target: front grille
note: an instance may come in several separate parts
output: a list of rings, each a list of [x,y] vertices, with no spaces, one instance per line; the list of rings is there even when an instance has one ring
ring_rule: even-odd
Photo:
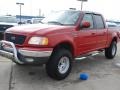
[[[7,33],[5,33],[5,40],[8,41],[13,42],[15,44],[21,45],[25,42],[26,36],[22,35],[13,34]]]

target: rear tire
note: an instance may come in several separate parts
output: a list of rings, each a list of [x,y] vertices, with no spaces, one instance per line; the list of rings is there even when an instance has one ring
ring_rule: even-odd
[[[105,54],[106,58],[111,59],[113,59],[115,57],[117,50],[117,45],[116,41],[112,41],[111,45],[107,48],[105,50]]]
[[[46,65],[46,71],[49,76],[54,79],[59,80],[65,79],[69,74],[71,71],[72,66],[71,63],[72,59],[72,55],[71,55],[70,51],[69,51],[65,49],[59,49],[54,52],[53,53],[50,59]]]

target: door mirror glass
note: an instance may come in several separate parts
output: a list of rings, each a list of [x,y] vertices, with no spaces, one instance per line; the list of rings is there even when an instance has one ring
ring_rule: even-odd
[[[83,21],[81,25],[81,28],[89,28],[90,26],[90,22],[86,21]]]

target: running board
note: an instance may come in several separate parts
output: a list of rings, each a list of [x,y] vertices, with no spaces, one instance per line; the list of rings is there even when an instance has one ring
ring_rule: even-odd
[[[96,51],[91,53],[90,53],[83,55],[82,55],[79,57],[75,58],[76,62],[77,61],[85,59],[90,56],[95,56],[101,53],[102,52],[104,51]]]

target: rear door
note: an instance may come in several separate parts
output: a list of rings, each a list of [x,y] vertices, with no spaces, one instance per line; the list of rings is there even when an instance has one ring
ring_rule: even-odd
[[[97,31],[96,33],[96,37],[97,43],[96,42],[97,45],[98,50],[100,48],[104,48],[106,46],[107,38],[107,29],[105,28],[105,24],[102,16],[98,14],[94,14],[93,17],[94,17],[95,27]]]
[[[76,40],[77,44],[76,42],[77,46],[76,44],[77,48],[77,52],[78,50],[79,54],[88,52],[89,51],[96,49],[96,30],[94,28],[93,15],[89,13],[86,13],[83,18],[82,22],[85,21],[91,22],[89,23],[92,25],[88,28],[83,28],[77,31],[76,30],[78,37],[77,35]]]

